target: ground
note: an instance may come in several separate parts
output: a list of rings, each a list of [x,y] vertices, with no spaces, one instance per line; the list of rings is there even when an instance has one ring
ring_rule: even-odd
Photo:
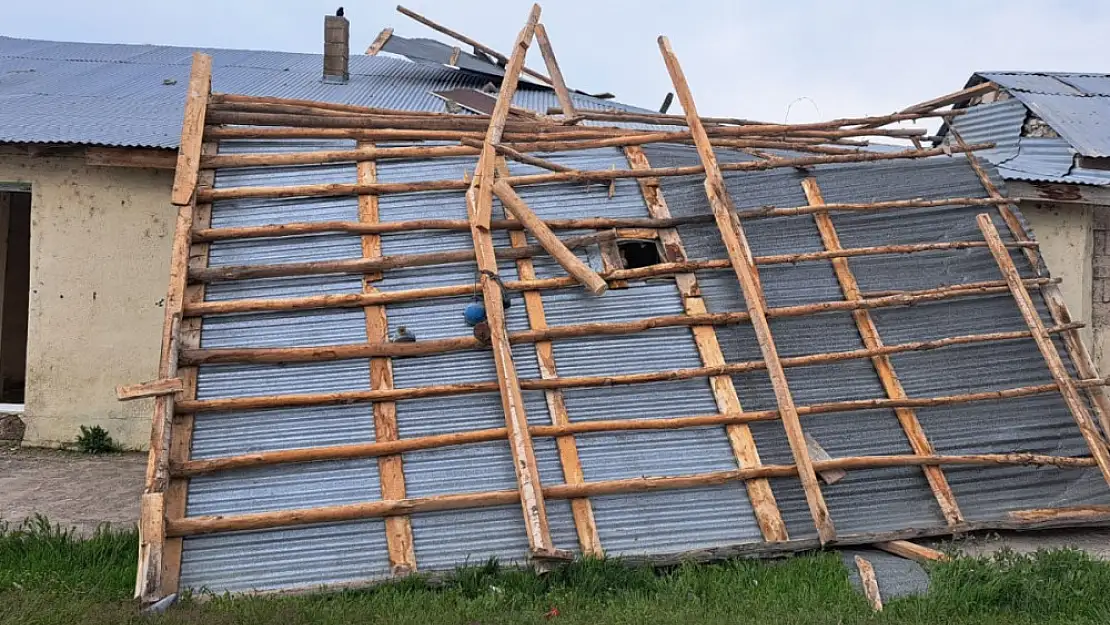
[[[81,535],[90,535],[101,522],[120,528],[133,527],[138,517],[140,496],[142,492],[146,461],[146,454],[130,453],[96,456],[56,450],[0,448],[0,520],[16,522],[38,513],[65,527],[74,527]]]

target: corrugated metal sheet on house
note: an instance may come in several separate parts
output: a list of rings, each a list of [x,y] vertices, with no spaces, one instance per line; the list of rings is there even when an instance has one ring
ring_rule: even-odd
[[[177,148],[193,49],[165,46],[73,43],[18,39],[0,36],[0,142],[27,143],[67,143],[134,147]],[[199,49],[213,57],[213,91],[250,95],[308,99],[327,102],[424,111],[444,111],[443,101],[431,95],[429,91],[458,88],[481,88],[492,79],[488,76],[430,63],[416,63],[396,57],[351,55],[349,84],[322,83],[322,55],[267,51]],[[522,81],[515,99],[516,105],[542,112],[559,103],[552,90]],[[626,105],[577,93],[571,95],[581,109],[637,110]]]
[[[218,591],[274,590],[370,581],[390,576],[383,522],[373,520],[184,538],[182,587]],[[724,486],[592,498],[598,533],[609,554],[651,556],[757,544],[763,540],[742,483]],[[187,515],[244,513],[376,500],[380,495],[376,459],[268,466],[213,474],[191,480]],[[939,453],[1033,452],[1084,456],[1085,446],[1059,397],[1046,395],[917,411]],[[192,458],[374,441],[372,404],[196,415]],[[737,464],[723,427],[602,433],[575,436],[586,481],[677,475],[734,469]],[[895,355],[893,363],[910,396],[932,396],[1044,383],[1051,379],[1031,339]],[[1096,470],[1008,468],[945,468],[966,518],[983,523],[1005,520],[1007,511],[1037,507],[1110,503],[1110,493]],[[822,488],[841,537],[912,528],[943,530],[945,523],[919,468],[854,470],[846,480]],[[528,547],[519,505],[417,514],[412,519],[418,568],[429,572],[487,560],[522,561]],[[812,168],[828,202],[983,196],[983,189],[963,157]],[[700,358],[688,328],[666,328],[628,335],[559,340],[554,343],[556,368],[562,376],[619,374],[700,366]],[[366,341],[362,309],[232,315],[205,319],[202,347],[325,345]],[[199,371],[198,399],[370,388],[369,362],[357,360],[297,364],[203,365]],[[516,488],[511,453],[505,440],[403,454],[409,497]],[[690,416],[718,412],[707,379],[565,390],[570,421]],[[1000,295],[873,311],[886,344],[1025,328],[1009,296]],[[948,207],[833,215],[846,247],[979,239],[974,219],[981,207]],[[923,289],[954,283],[1000,279],[988,252],[974,250],[852,259],[852,266],[864,291]],[[595,298],[576,288],[542,292],[548,325],[629,320],[683,312],[673,280],[653,278]],[[834,457],[912,453],[891,410],[869,410],[803,418],[803,425]],[[648,216],[637,183],[625,180],[609,186],[560,184],[517,188],[540,217]],[[505,423],[497,393],[397,401],[398,427],[402,438],[497,427]],[[272,263],[311,258],[355,258],[362,255],[357,235],[335,235],[213,242],[211,265]],[[214,227],[358,218],[355,198],[219,201],[212,207]],[[869,360],[787,369],[798,404],[884,396]],[[782,356],[863,348],[849,313],[772,320]],[[495,379],[493,359],[488,351],[473,351],[393,360],[397,388]],[[768,305],[777,306],[841,299],[829,261],[761,267]],[[389,327],[405,326],[420,339],[468,336],[461,312],[469,296],[387,305]],[[360,291],[358,276],[310,276],[210,284],[208,300]],[[805,205],[800,171],[781,169],[726,175],[738,208]],[[822,250],[811,215],[745,221],[756,255]],[[426,217],[465,218],[467,208],[461,191],[380,196],[381,221]],[[353,164],[220,172],[217,187],[354,179]],[[460,178],[476,166],[473,157],[379,162],[378,181],[390,182]],[[474,283],[473,262],[388,271],[376,286],[382,290]],[[467,232],[424,231],[382,235],[383,254],[470,249]],[[770,482],[792,540],[817,536],[800,485],[796,479],[774,479]],[[702,291],[711,312],[744,310],[743,299],[731,270],[698,272]],[[664,193],[675,216],[709,213],[701,178],[664,178]],[[752,423],[761,459],[768,464],[793,462],[781,423]],[[732,377],[745,410],[776,407],[767,375],[759,371]],[[717,330],[727,362],[761,359],[750,326],[727,326]],[[713,224],[679,227],[691,259],[726,256]],[[579,169],[624,168],[627,162],[617,149],[544,156]],[[548,501],[548,514],[556,547],[576,551],[578,546],[568,501]],[[225,142],[223,153],[328,149],[331,143]],[[545,485],[564,480],[553,439],[537,438],[534,445]],[[648,147],[644,150],[656,167],[698,162],[692,147]],[[521,378],[539,378],[534,345],[514,345],[513,355]],[[543,392],[525,391],[525,409],[532,424],[551,422]],[[511,331],[529,328],[523,304],[516,295],[506,319]],[[557,264],[542,256],[534,261],[541,276],[563,275]],[[506,280],[517,277],[515,264],[503,261],[498,269]],[[583,260],[601,268],[596,250],[578,250]],[[721,161],[752,160],[750,155],[721,151]],[[512,173],[531,173],[529,166],[511,164]],[[509,245],[506,233],[496,233],[495,244]]]

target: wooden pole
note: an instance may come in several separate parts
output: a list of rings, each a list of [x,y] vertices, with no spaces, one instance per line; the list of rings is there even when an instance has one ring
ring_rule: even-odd
[[[981,213],[977,219],[980,228],[1020,310],[1075,421],[1093,456],[1096,460],[1105,480],[1110,486],[1110,452],[1076,387],[1075,382],[1068,373],[1029,295],[1013,262],[989,216]]]
[[[949,526],[956,527],[964,521],[953,493],[940,467],[923,465],[926,478],[941,511]],[[901,408],[894,411],[914,453],[926,456],[936,454],[913,409]],[[892,399],[905,399],[907,396],[888,355],[877,355],[871,359],[877,375],[888,397]],[[830,261],[846,301],[856,301],[863,299],[858,284],[846,258],[835,258]],[[853,311],[852,315],[865,348],[876,350],[884,347],[876,325],[868,309]],[[843,249],[831,216],[826,211],[813,214],[824,248],[830,252]],[[815,177],[807,177],[801,183],[810,205],[819,206],[824,205],[824,199]]]
[[[788,533],[769,483],[765,478],[746,481],[748,497],[765,541],[788,541]],[[762,465],[750,427],[746,424],[729,424],[724,427],[739,468],[757,467]],[[726,364],[713,325],[693,325],[691,330],[704,367],[720,367]],[[695,273],[676,274],[676,283],[687,315],[694,317],[706,315],[707,311]],[[741,413],[743,409],[730,375],[716,375],[708,378],[718,410],[723,413]],[[654,218],[669,219],[671,215],[657,178],[642,178],[638,180],[649,214]],[[667,253],[667,260],[686,262],[685,249],[677,229],[672,228],[660,231],[660,240]],[[643,150],[636,145],[624,149],[626,157],[632,169],[649,169],[650,164]]]
[[[201,147],[203,140],[208,99],[211,88],[211,57],[196,51],[193,56],[193,62],[186,103],[176,170],[171,198],[172,203],[177,206],[184,206],[189,204],[196,189]]]
[[[495,151],[499,154],[521,163],[535,166],[555,172],[575,172],[575,169],[565,166],[537,157],[531,156],[502,143],[494,144]],[[482,141],[464,138],[459,141],[466,146],[474,146],[481,149]],[[504,176],[508,176],[507,170]]]
[[[742,225],[734,216],[735,207],[727,190],[713,150],[697,112],[696,106],[682,70],[666,37],[659,37],[659,46],[676,91],[686,115],[706,175],[705,190],[731,263],[738,278],[754,331],[768,370],[786,434],[796,463],[799,468],[799,476],[821,543],[835,540],[836,533],[813,468],[796,408],[780,361],[767,318],[766,305],[760,281]]]
[[[167,534],[171,536],[183,536],[234,531],[256,530],[317,523],[346,521],[439,511],[497,506],[512,503],[520,496],[517,490],[503,490],[399,500],[387,500],[305,509],[222,516],[201,516],[178,520],[168,525]],[[543,487],[545,496],[551,499],[570,499],[631,493],[696,488],[728,484],[743,480],[772,477],[790,477],[798,474],[795,465],[764,465],[760,467],[672,477],[646,477],[572,484],[562,484]],[[915,455],[875,456],[844,458],[815,464],[822,470],[883,468],[897,466],[919,466],[923,464],[980,466],[1053,466],[1073,468],[1093,465],[1090,459],[1046,456],[1031,454],[994,454],[990,455],[939,456],[925,457]]]
[[[506,67],[506,78],[509,74],[508,64],[512,62],[510,58],[458,32],[439,24],[420,14],[398,5],[396,10],[406,16],[445,35],[470,46],[476,50],[493,58]],[[521,72],[540,80],[549,85],[553,84],[552,79],[540,73],[523,66],[522,62]],[[516,54],[515,47],[512,54]]]
[[[608,288],[607,282],[583,262],[568,248],[559,239],[511,188],[502,181],[497,181],[493,186],[493,191],[501,201],[506,211],[522,223],[543,247],[568,273],[574,277],[590,292],[595,295],[602,295]]]
[[[869,603],[873,611],[878,612],[883,611],[883,603],[880,594],[877,579],[873,568],[870,562],[866,559],[856,554],[854,559],[861,581],[863,592]]]
[[[531,555],[545,557],[556,553],[550,535],[539,472],[528,428],[522,393],[507,334],[500,284],[496,278],[498,270],[489,224],[491,220],[496,153],[493,146],[501,141],[511,104],[540,13],[540,5],[533,5],[528,21],[518,36],[505,70],[505,76],[489,124],[479,162],[466,194],[466,201],[479,274],[497,377],[497,386],[501,396],[518,485],[518,494],[524,517]]]
[[[394,31],[393,27],[388,27],[383,29],[367,49],[364,53],[369,56],[374,56],[378,54],[391,37]]]
[[[1011,206],[1011,202],[1001,202],[1004,198],[973,154],[967,153],[966,157],[991,199],[998,200],[997,209],[1015,241],[1022,242],[1032,241],[1032,237]],[[1065,346],[1070,357],[1080,376],[1085,378],[1098,377],[1098,371],[1088,350],[1076,330],[1063,335]],[[1054,284],[1046,287],[1041,292],[1053,320],[1057,325],[1071,323],[1072,317],[1059,287]],[[1110,438],[1110,399],[1105,388],[1090,388],[1087,392],[1105,436]],[[1047,276],[1049,273],[1038,250],[1028,249],[1023,252],[1037,276]],[[955,128],[950,126],[949,132],[960,148],[968,146]]]
[[[569,501],[581,552],[587,556],[600,557],[604,554],[597,530],[592,505],[587,497]],[[556,443],[565,482],[572,484],[584,484],[585,479],[574,435],[555,436]],[[547,330],[548,326],[540,292],[536,290],[527,290],[522,293],[531,330]],[[536,340],[535,349],[541,379],[557,379],[558,375],[554,355],[553,343],[549,340]],[[562,426],[570,423],[562,389],[545,390],[545,397],[552,425]],[[523,280],[534,280],[536,276],[533,261],[529,258],[517,259],[518,276]],[[509,237],[514,248],[527,246],[527,238],[523,231],[512,231]],[[507,173],[507,167],[502,159],[498,159],[499,173]]]
[[[875,543],[875,547],[892,554],[921,563],[925,563],[945,561],[949,559],[947,555],[937,550],[904,540],[891,541]]]
[[[536,32],[536,39],[548,71],[551,76],[551,81],[563,111],[563,115],[568,118],[575,118],[577,115],[573,101],[560,69],[544,25],[542,23],[537,25]]]

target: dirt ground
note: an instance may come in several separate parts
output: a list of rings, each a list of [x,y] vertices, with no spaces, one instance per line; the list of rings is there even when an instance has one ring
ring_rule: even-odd
[[[138,453],[92,456],[71,452],[37,449],[13,449],[0,447],[0,520],[17,522],[36,513],[45,515],[54,523],[75,528],[83,534],[91,533],[102,522],[119,527],[133,525],[138,519],[138,506],[145,471],[146,455]],[[1023,533],[984,534],[956,540],[955,546],[968,555],[984,555],[1006,547],[1022,552],[1071,546],[1082,549],[1099,558],[1110,560],[1110,529],[1060,530]]]
[[[34,514],[44,514],[52,523],[75,528],[82,534],[92,533],[99,524],[106,523],[120,527],[133,526],[137,521],[146,463],[146,454],[130,453],[95,456],[56,450],[0,447],[0,521],[18,522]]]

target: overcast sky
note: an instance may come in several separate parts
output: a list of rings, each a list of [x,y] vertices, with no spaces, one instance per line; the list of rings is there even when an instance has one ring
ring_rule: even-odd
[[[1110,73],[1110,2],[1034,0],[857,1],[781,0],[764,1],[716,0],[550,0],[542,15],[569,86],[589,92],[611,91],[623,102],[656,109],[671,86],[655,38],[667,34],[686,72],[701,113],[795,122],[884,113],[961,88],[975,70],[1044,70]],[[47,4],[25,0],[1,0],[0,35],[43,39],[259,49],[321,53],[323,15],[334,11],[341,0],[191,0],[187,2],[52,0]],[[404,0],[408,7],[500,51],[508,51],[532,4],[523,0]],[[437,36],[431,30],[397,13],[389,0],[364,1],[345,6],[352,25],[352,54],[362,53],[383,26],[392,26],[403,36]],[[543,68],[538,51],[533,49],[528,65]]]

